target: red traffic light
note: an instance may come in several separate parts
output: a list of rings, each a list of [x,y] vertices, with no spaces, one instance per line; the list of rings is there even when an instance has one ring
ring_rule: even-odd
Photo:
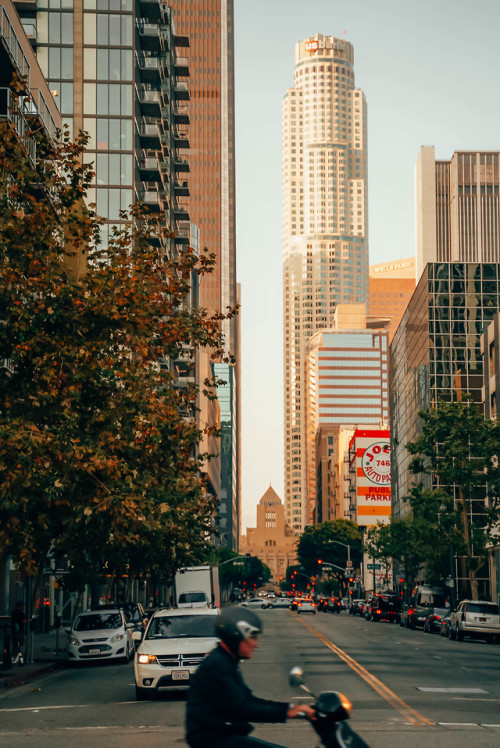
[[[317,562],[319,565],[322,564],[322,559],[318,559]]]
[[[354,577],[349,577],[349,583],[353,583],[354,581]]]
[[[406,581],[405,580],[404,578],[400,578],[399,581],[400,584],[402,584]]]

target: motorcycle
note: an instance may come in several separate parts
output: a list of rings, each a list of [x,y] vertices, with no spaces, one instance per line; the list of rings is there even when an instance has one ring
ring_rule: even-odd
[[[317,697],[304,682],[302,668],[295,667],[291,670],[289,681],[291,687],[299,687],[314,698],[315,702],[316,718],[310,722],[325,748],[369,748],[368,744],[350,728],[346,721],[349,719],[352,706],[351,702],[342,694],[332,691],[322,693]]]

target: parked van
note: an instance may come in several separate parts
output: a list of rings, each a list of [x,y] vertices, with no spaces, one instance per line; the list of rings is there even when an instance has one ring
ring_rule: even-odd
[[[443,608],[448,607],[445,599],[445,595],[442,588],[425,585],[421,585],[414,588],[410,598],[403,606],[401,614],[400,625],[410,628],[423,627],[426,617],[433,614],[435,608]]]

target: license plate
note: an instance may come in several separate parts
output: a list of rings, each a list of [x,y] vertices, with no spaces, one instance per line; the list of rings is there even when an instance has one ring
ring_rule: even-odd
[[[89,649],[89,655],[100,655],[101,651],[99,648],[93,648]]]
[[[484,617],[479,617],[479,622],[486,622],[486,618]]]
[[[172,680],[189,680],[190,673],[189,670],[179,670],[175,671],[171,671]]]

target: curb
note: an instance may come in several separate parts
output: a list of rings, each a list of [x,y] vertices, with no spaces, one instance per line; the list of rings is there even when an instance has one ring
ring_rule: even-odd
[[[20,669],[15,673],[0,676],[0,689],[8,688],[22,685],[37,678],[42,675],[65,666],[67,661],[62,660],[60,661],[55,661],[44,664],[40,664],[38,667],[29,667],[25,670]]]

